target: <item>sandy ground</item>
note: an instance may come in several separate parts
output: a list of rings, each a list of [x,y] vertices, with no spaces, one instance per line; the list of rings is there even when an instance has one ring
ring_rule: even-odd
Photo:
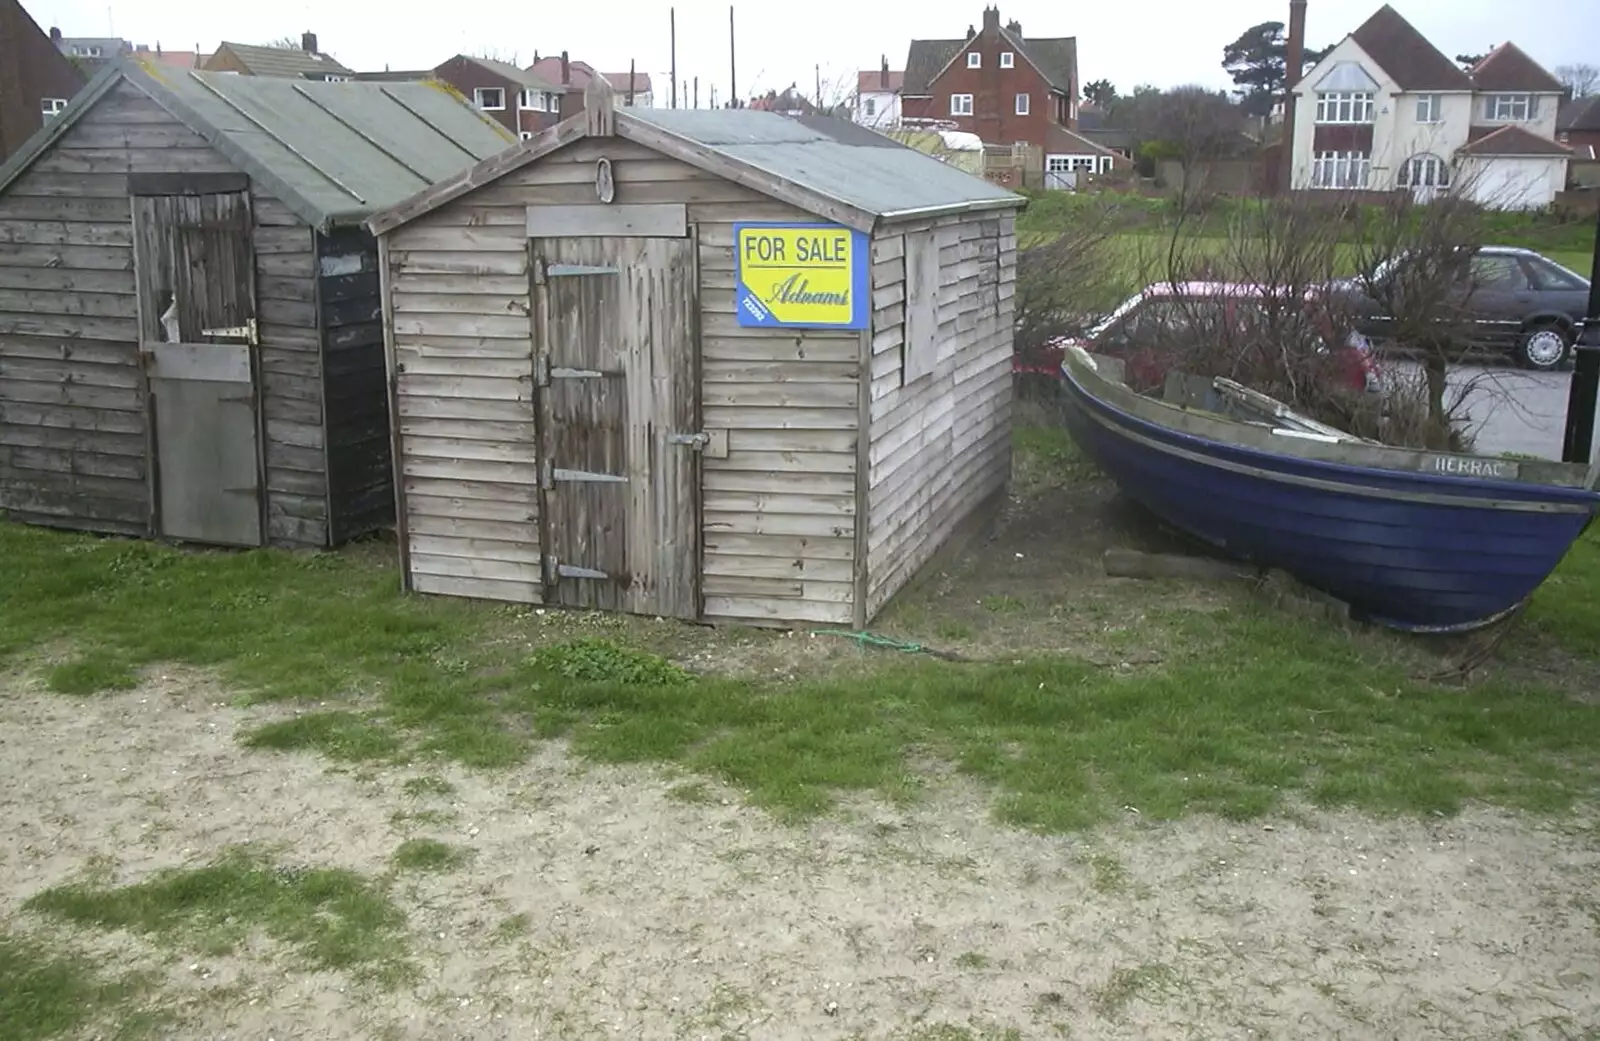
[[[587,768],[553,745],[521,770],[489,775],[445,771],[456,793],[418,800],[400,789],[416,771],[341,772],[315,756],[243,751],[233,737],[267,710],[240,710],[201,675],[174,672],[126,695],[79,700],[48,695],[18,676],[0,679],[0,926],[113,949],[122,968],[152,966],[168,980],[159,1000],[182,1010],[178,1036],[239,1039],[628,1038],[1359,1038],[1576,1037],[1600,1027],[1600,836],[1592,821],[1547,828],[1487,813],[1421,824],[1314,815],[1247,826],[1203,821],[1148,827],[1130,809],[1127,824],[1090,836],[1043,838],[996,826],[984,795],[951,780],[910,810],[870,804],[806,827],[782,827],[726,792],[689,804],[668,794],[682,779],[654,770]],[[124,883],[166,866],[204,861],[232,843],[281,842],[290,861],[382,874],[397,843],[419,834],[472,848],[475,859],[452,875],[401,877],[394,892],[408,914],[424,981],[396,992],[375,991],[337,974],[304,974],[265,940],[232,957],[205,959],[129,937],[73,937],[19,909],[27,897],[99,863]],[[495,939],[495,925],[519,913],[530,923],[519,939]],[[427,825],[395,816],[427,806],[448,815]]]

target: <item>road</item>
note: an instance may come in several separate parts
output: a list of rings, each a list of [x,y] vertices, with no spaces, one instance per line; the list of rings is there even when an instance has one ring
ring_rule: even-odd
[[[1475,452],[1486,456],[1511,452],[1560,460],[1571,372],[1539,373],[1505,367],[1458,366],[1452,369],[1449,382],[1456,396],[1465,392],[1464,413],[1471,418],[1467,428],[1476,435]],[[1397,370],[1414,369],[1414,363],[1391,361]],[[1596,437],[1593,458],[1600,458],[1600,436]]]

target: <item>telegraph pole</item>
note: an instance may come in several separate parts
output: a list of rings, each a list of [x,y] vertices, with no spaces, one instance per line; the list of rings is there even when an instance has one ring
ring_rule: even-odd
[[[675,8],[669,8],[670,43],[671,65],[671,107],[675,110],[678,106],[678,85],[676,56]]]

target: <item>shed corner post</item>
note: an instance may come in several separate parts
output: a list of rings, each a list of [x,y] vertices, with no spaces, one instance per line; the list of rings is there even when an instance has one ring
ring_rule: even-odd
[[[870,466],[872,439],[871,412],[871,381],[874,323],[871,318],[859,335],[857,377],[858,401],[855,492],[855,535],[854,542],[852,623],[856,630],[865,630],[869,620],[870,572],[868,564],[871,523],[871,493]],[[870,245],[867,263],[870,269]]]
[[[413,591],[410,561],[404,476],[404,459],[398,387],[398,365],[395,338],[392,275],[389,252],[390,234],[386,232],[377,235],[380,298],[382,314],[395,506],[395,529],[402,590],[409,593]]]

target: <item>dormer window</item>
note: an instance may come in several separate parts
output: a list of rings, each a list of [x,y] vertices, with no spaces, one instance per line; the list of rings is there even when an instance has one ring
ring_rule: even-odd
[[[1014,52],[1008,51],[1004,51],[999,54],[999,67],[1002,69],[1010,69],[1014,68]]]
[[[967,68],[972,69],[980,68],[982,63],[982,57],[980,52],[967,52],[966,60]]]
[[[1485,116],[1489,121],[1511,123],[1528,122],[1536,118],[1537,114],[1536,98],[1528,94],[1492,94],[1485,98]]]
[[[486,111],[499,111],[505,109],[505,97],[503,88],[480,88],[474,89],[474,101],[477,108]]]
[[[1329,92],[1317,94],[1316,124],[1371,124],[1374,120],[1374,94],[1367,92]]]

